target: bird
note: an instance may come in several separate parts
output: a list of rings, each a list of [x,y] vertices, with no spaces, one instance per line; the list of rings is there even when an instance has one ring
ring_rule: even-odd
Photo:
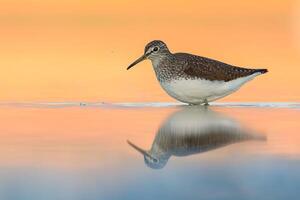
[[[154,169],[160,169],[164,168],[172,156],[181,157],[203,153],[233,144],[248,141],[266,141],[266,135],[259,133],[248,128],[246,128],[237,121],[229,117],[214,111],[205,106],[187,106],[171,114],[161,126],[158,130],[150,150],[145,150],[127,139],[127,142],[132,148],[136,150],[144,156],[144,161],[147,167]]]
[[[208,105],[208,103],[224,97],[236,91],[244,84],[257,76],[268,72],[268,69],[252,69],[235,66],[209,58],[186,53],[171,53],[166,44],[160,40],[155,40],[148,43],[145,47],[143,55],[127,67],[128,70],[145,59],[150,59],[158,81],[167,94],[181,102],[193,105],[201,104]]]

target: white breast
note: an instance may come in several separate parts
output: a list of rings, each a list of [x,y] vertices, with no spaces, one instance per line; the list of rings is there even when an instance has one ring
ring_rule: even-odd
[[[245,83],[251,80],[256,76],[262,74],[258,72],[258,73],[253,74],[246,77],[242,77],[228,82],[222,81],[212,81],[201,79],[192,79],[188,80],[184,79],[174,80],[167,82],[162,82],[160,83],[163,88],[169,95],[178,100],[182,102],[194,104],[204,103],[206,99],[209,102],[223,97],[228,95],[237,90]]]

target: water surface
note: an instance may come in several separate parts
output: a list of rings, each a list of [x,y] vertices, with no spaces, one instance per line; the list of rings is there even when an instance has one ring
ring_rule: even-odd
[[[299,199],[300,175],[300,105],[296,103],[225,103],[214,104],[207,108],[199,106],[185,106],[181,104],[157,103],[140,104],[130,103],[115,104],[70,102],[72,103],[34,103],[2,104],[0,108],[0,136],[0,199],[29,200],[54,199],[58,200],[79,199],[89,200],[98,199],[262,199]]]

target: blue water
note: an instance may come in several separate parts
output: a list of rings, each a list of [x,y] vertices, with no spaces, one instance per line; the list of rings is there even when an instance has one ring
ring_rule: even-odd
[[[34,103],[2,104],[1,108],[6,110],[0,114],[3,123],[0,127],[1,142],[0,167],[0,200],[87,200],[178,199],[230,200],[235,199],[277,200],[300,199],[300,143],[299,139],[300,117],[300,103],[215,103],[210,108],[186,106],[174,103],[121,103],[117,104],[99,103]],[[127,139],[139,148],[145,148],[147,154],[129,145]],[[15,120],[14,126],[5,125]],[[55,120],[59,115],[67,117]]]

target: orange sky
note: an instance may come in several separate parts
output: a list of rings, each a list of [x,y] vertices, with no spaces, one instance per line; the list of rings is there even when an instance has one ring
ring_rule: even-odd
[[[300,95],[300,13],[300,3],[296,1],[265,0],[241,1],[236,0],[220,1],[160,1],[156,0],[148,1],[129,0],[125,1],[109,1],[89,0],[83,1],[57,0],[14,0],[6,1],[0,0],[0,65],[1,69],[0,78],[0,101],[69,101],[73,100],[88,101],[175,101],[169,97],[162,90],[156,80],[149,61],[143,63],[130,71],[126,71],[127,65],[141,54],[147,42],[154,39],[163,39],[172,51],[183,51],[217,59],[236,65],[258,68],[267,67],[270,72],[266,75],[259,77],[244,87],[238,92],[221,101],[300,101]]]

